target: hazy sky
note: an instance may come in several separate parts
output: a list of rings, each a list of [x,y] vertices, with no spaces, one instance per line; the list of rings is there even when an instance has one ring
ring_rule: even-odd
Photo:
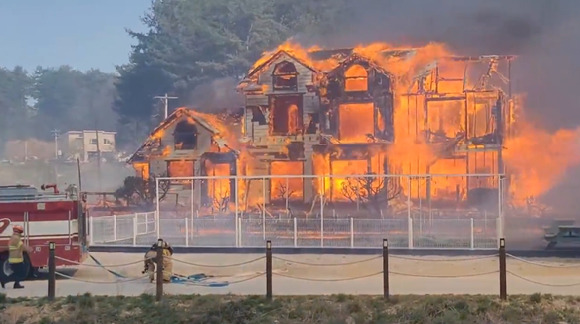
[[[115,65],[126,63],[133,41],[125,31],[125,27],[137,31],[145,31],[144,27],[140,20],[151,4],[151,0],[0,0],[0,67],[14,68],[17,64],[32,72],[37,66],[53,67],[67,64],[82,71],[94,68],[109,72],[114,71]]]

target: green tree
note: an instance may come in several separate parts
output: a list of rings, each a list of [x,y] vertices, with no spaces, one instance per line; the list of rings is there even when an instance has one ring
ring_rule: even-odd
[[[222,77],[232,77],[240,79],[265,50],[271,49],[290,37],[303,32],[322,33],[333,28],[341,10],[345,8],[346,0],[214,0],[210,1],[198,0],[157,0],[152,3],[151,11],[142,19],[148,28],[146,33],[129,32],[138,42],[131,54],[129,64],[118,69],[120,75],[117,83],[118,99],[116,103],[116,110],[121,116],[121,122],[126,125],[138,124],[150,126],[151,116],[155,111],[155,102],[152,97],[168,92],[181,98],[178,102],[171,102],[172,106],[187,104],[191,91],[197,86]]]
[[[62,66],[56,69],[38,67],[34,75],[33,96],[36,101],[36,107],[38,113],[34,121],[36,136],[40,138],[50,138],[50,130],[56,128],[62,131],[96,129],[114,130],[117,123],[115,114],[112,109],[112,104],[115,96],[114,75],[93,70],[84,73],[73,69],[68,66]]]
[[[33,110],[28,106],[27,99],[31,96],[32,80],[22,67],[15,67],[12,71],[4,68],[0,68],[0,112],[1,116],[0,121],[0,152],[3,144],[8,140],[18,138],[22,135],[31,131],[26,123]]]

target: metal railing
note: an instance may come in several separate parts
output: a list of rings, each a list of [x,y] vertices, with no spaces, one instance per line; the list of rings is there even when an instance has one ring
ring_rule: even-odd
[[[315,218],[309,219],[294,218],[264,219],[248,219],[222,218],[198,218],[192,217],[155,219],[155,212],[129,215],[97,217],[91,218],[91,245],[118,245],[149,246],[160,237],[174,246],[195,247],[260,247],[269,240],[279,247],[333,247],[356,248],[381,248],[383,238],[387,237],[393,248],[481,249],[497,249],[499,219],[433,219],[429,220],[341,218],[320,220]]]
[[[207,176],[175,178],[156,178],[156,191],[158,198],[160,189],[171,190],[177,194],[178,200],[173,207],[156,201],[154,212],[147,214],[145,228],[140,223],[138,215],[100,217],[92,221],[92,244],[121,244],[134,245],[149,244],[161,238],[177,246],[212,247],[262,247],[267,240],[280,247],[381,247],[382,239],[387,238],[395,248],[481,249],[497,248],[497,239],[503,236],[503,195],[502,174],[422,174],[386,175],[368,174],[363,175],[271,175],[249,176]]]
[[[138,213],[123,215],[101,216],[89,217],[89,237],[90,245],[109,244],[117,244],[120,242],[127,244],[131,244],[135,246],[149,243],[149,236],[156,236],[157,228],[156,216],[155,212],[148,212],[146,213]]]

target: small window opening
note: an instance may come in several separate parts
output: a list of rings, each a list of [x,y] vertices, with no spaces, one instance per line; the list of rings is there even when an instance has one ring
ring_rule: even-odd
[[[267,123],[266,119],[260,107],[252,107],[252,122],[258,122],[259,125],[266,125]]]
[[[197,135],[198,135],[196,126],[192,124],[187,121],[180,121],[176,126],[174,133],[174,142],[176,150],[191,150],[196,148],[197,144]]]
[[[283,61],[275,66],[273,73],[273,86],[274,90],[290,90],[297,91],[297,84],[298,74],[295,65],[287,61]]]
[[[345,73],[345,91],[349,92],[368,91],[368,74],[365,68],[359,65],[353,65],[347,69]]]
[[[300,133],[302,129],[302,113],[301,96],[285,96],[273,98],[272,132],[278,135],[296,135]]]

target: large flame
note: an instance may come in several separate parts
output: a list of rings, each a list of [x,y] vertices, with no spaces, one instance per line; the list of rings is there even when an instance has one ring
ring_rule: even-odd
[[[489,120],[489,105],[478,103],[486,94],[476,93],[468,95],[468,100],[474,101],[467,112],[462,101],[430,102],[429,115],[425,124],[424,96],[404,96],[409,92],[418,92],[419,88],[418,76],[427,75],[421,86],[423,91],[433,91],[447,95],[462,94],[465,87],[473,88],[474,79],[464,82],[440,81],[436,90],[429,72],[437,64],[437,72],[449,80],[463,78],[466,65],[445,60],[456,55],[441,43],[430,43],[422,47],[396,46],[385,43],[374,43],[356,46],[352,52],[367,59],[396,78],[394,86],[394,142],[387,151],[391,173],[420,174],[428,172],[434,174],[499,173],[497,152],[468,153],[469,166],[464,160],[438,158],[431,145],[425,142],[427,130],[450,139],[465,131],[463,124],[466,120],[470,126],[468,136],[472,138],[485,135],[491,131]],[[580,163],[576,148],[579,130],[561,130],[552,134],[531,125],[524,120],[516,120],[514,100],[510,102],[504,125],[507,130],[517,125],[520,133],[513,137],[506,136],[505,148],[503,157],[509,173],[513,175],[510,180],[511,193],[516,201],[523,201],[526,197],[542,195],[560,181],[567,168]],[[362,103],[338,107],[344,117],[339,124],[339,135],[341,143],[363,143],[368,140],[367,134],[373,131],[369,126],[372,113],[367,113]],[[304,63],[320,71],[329,71],[340,65],[341,57],[337,54],[324,59],[313,59],[312,53],[321,49],[316,46],[305,48],[294,42],[288,41],[266,54],[254,64],[254,68],[261,66],[276,52],[283,50]],[[338,161],[330,162],[328,155],[314,155],[314,174],[362,174],[377,171],[375,167],[368,168],[366,160]],[[465,178],[435,178],[430,184],[434,195],[451,197],[465,194]],[[346,88],[352,90],[365,90],[366,73],[354,67],[346,71]],[[488,187],[497,186],[497,180],[491,179],[477,179],[478,186]],[[332,183],[326,179],[323,185],[326,191],[342,186],[340,182]],[[410,188],[417,191],[413,196],[420,197],[426,193]],[[401,185],[409,192],[408,186],[404,180]],[[540,146],[542,151],[542,157],[537,154]],[[339,192],[333,192],[332,196],[338,196]]]
[[[357,46],[350,50],[329,51],[319,56],[320,47],[305,48],[294,42],[289,41],[266,53],[254,64],[252,70],[267,64],[275,52],[284,51],[306,65],[320,72],[314,76],[321,81],[321,76],[339,66],[346,55],[354,54],[367,59],[373,67],[388,74],[393,81],[389,89],[393,96],[393,143],[374,142],[375,122],[378,130],[387,131],[381,112],[374,109],[373,103],[345,103],[338,106],[339,115],[337,140],[343,144],[377,144],[364,155],[351,155],[312,154],[313,174],[321,176],[313,181],[295,178],[239,180],[237,191],[241,210],[265,203],[265,199],[272,200],[303,197],[306,185],[313,183],[315,192],[333,200],[349,200],[352,187],[375,184],[351,179],[353,175],[384,174],[401,174],[414,175],[430,173],[434,175],[457,174],[497,174],[504,171],[498,169],[500,155],[493,148],[486,151],[474,144],[465,145],[466,151],[454,150],[463,137],[474,138],[495,133],[495,125],[492,120],[494,104],[489,92],[472,91],[465,95],[465,89],[473,89],[477,79],[466,78],[466,63],[450,60],[455,54],[442,43],[430,43],[422,47],[394,46],[383,42]],[[515,109],[524,110],[523,102],[516,108],[515,100],[507,101],[506,117],[502,121],[505,134],[503,157],[510,179],[510,192],[515,204],[523,203],[529,197],[542,195],[561,180],[567,168],[580,163],[580,155],[577,149],[580,130],[561,130],[549,133],[521,118]],[[468,191],[474,188],[494,188],[498,186],[497,177],[469,179],[462,177],[440,176],[409,181],[403,179],[399,182],[405,196],[416,198],[437,198],[449,200],[464,199]],[[218,132],[213,136],[220,148],[226,146],[238,154],[237,175],[263,175],[265,171],[259,168],[239,140],[240,134],[216,115],[189,110],[189,115],[205,121]],[[359,65],[353,65],[345,71],[345,91],[365,91],[368,87],[369,73]],[[308,169],[302,162],[274,161],[269,166],[271,175],[301,175]],[[215,196],[229,196],[231,180],[217,180],[209,184],[209,192]],[[227,165],[208,165],[209,175],[230,175]],[[444,97],[466,99],[431,101],[426,110],[425,92]],[[296,118],[289,118],[286,127],[290,130],[301,129]],[[160,140],[164,135],[161,130],[152,137]],[[322,85],[319,90],[323,97],[327,89]],[[434,138],[441,139],[436,146],[430,142]],[[262,89],[266,91],[271,84],[262,84]],[[289,113],[298,113],[298,108],[294,106]],[[344,177],[334,179],[329,175],[339,175]],[[281,153],[288,153],[282,144]],[[167,147],[162,154],[170,153]],[[177,163],[172,168],[179,169]]]
[[[545,193],[562,180],[566,170],[570,167],[580,164],[580,128],[572,130],[564,129],[551,133],[529,124],[520,127],[518,135],[507,140],[505,144],[504,158],[509,171],[512,175],[510,183],[510,194],[515,204],[524,204],[529,197],[537,197]]]

